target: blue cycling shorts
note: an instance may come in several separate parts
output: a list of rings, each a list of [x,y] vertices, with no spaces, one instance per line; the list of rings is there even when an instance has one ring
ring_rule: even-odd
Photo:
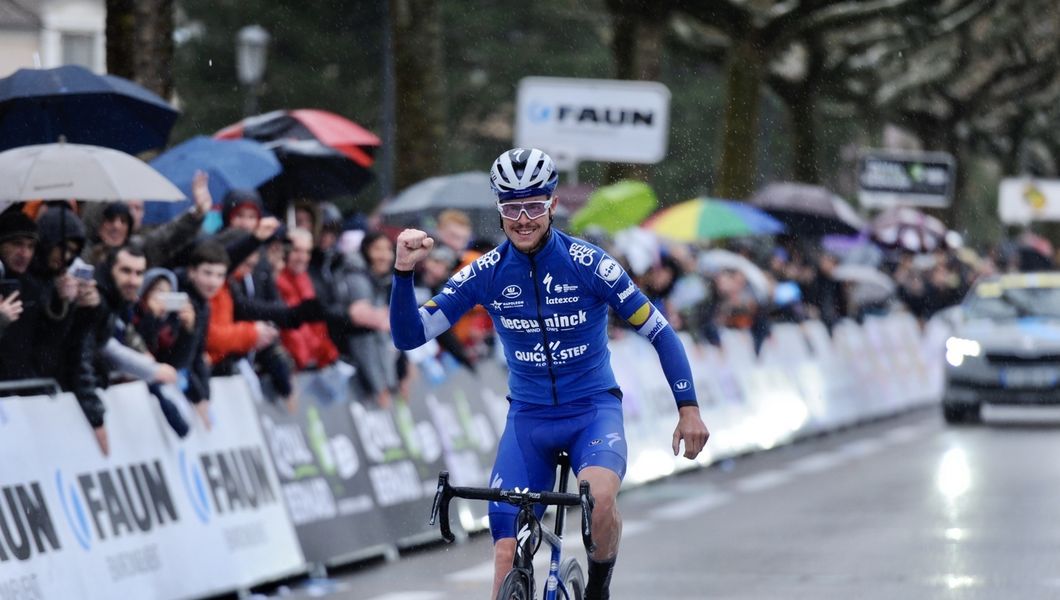
[[[604,392],[580,400],[556,406],[511,401],[505,428],[501,438],[490,482],[491,487],[509,489],[517,487],[538,491],[552,490],[557,476],[556,457],[561,450],[569,454],[572,471],[576,474],[586,467],[595,466],[611,469],[622,479],[626,469],[627,451],[620,398],[611,392]],[[515,536],[515,518],[519,509],[509,504],[492,502],[489,508],[489,523],[494,541]],[[577,485],[569,481],[568,492],[576,492]],[[538,518],[544,513],[544,507],[538,507]]]

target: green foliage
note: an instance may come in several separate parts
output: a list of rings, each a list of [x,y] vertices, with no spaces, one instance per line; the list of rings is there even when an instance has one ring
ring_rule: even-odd
[[[236,81],[235,36],[240,27],[257,23],[273,35],[260,110],[307,107],[335,111],[382,135],[383,46],[384,0],[317,0],[313,2],[254,0],[178,0],[182,23],[201,22],[204,34],[176,48],[174,80],[183,113],[171,138],[174,144],[196,134],[208,135],[241,118],[245,94]],[[437,154],[445,172],[487,169],[492,160],[512,143],[516,89],[522,76],[612,78],[614,70],[610,48],[611,18],[603,0],[540,0],[530,3],[499,3],[486,0],[442,0],[448,138]],[[714,189],[725,93],[723,75],[717,66],[668,39],[659,78],[672,92],[670,143],[667,158],[652,168],[652,184],[664,206],[709,193]],[[790,153],[784,107],[767,94],[762,99],[755,183],[790,177]],[[829,120],[821,137],[821,156],[836,162],[840,146],[849,139],[850,128]],[[598,184],[604,180],[604,164],[587,163],[578,171],[582,182]],[[357,200],[358,206],[369,209],[380,200],[378,186],[371,186]],[[828,184],[839,164],[825,162],[823,170]]]

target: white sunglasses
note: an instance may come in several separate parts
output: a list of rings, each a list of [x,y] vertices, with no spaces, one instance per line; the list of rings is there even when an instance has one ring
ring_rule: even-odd
[[[503,218],[515,221],[519,219],[521,214],[525,213],[529,219],[533,220],[541,217],[547,214],[554,200],[550,199],[543,201],[519,202],[498,203],[497,206],[498,211]]]

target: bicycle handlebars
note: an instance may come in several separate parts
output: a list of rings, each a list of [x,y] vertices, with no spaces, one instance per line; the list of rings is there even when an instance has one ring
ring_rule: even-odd
[[[582,480],[579,484],[579,494],[574,494],[551,492],[532,492],[528,490],[489,488],[457,487],[449,485],[449,472],[443,471],[439,475],[438,486],[432,507],[429,524],[433,526],[438,522],[443,539],[451,544],[455,539],[450,527],[449,504],[452,497],[499,502],[528,507],[535,504],[565,506],[580,506],[582,510],[582,539],[587,552],[592,553],[595,547],[592,541],[591,528],[591,515],[595,502],[590,492],[588,482]]]

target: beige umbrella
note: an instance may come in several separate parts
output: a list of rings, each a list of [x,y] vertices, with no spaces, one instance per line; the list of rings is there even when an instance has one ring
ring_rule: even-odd
[[[66,200],[73,199],[87,201],[142,200],[177,201],[186,199],[184,194],[168,180],[146,163],[133,156],[116,150],[94,146],[61,142],[20,147],[0,152],[0,204],[34,200]]]

